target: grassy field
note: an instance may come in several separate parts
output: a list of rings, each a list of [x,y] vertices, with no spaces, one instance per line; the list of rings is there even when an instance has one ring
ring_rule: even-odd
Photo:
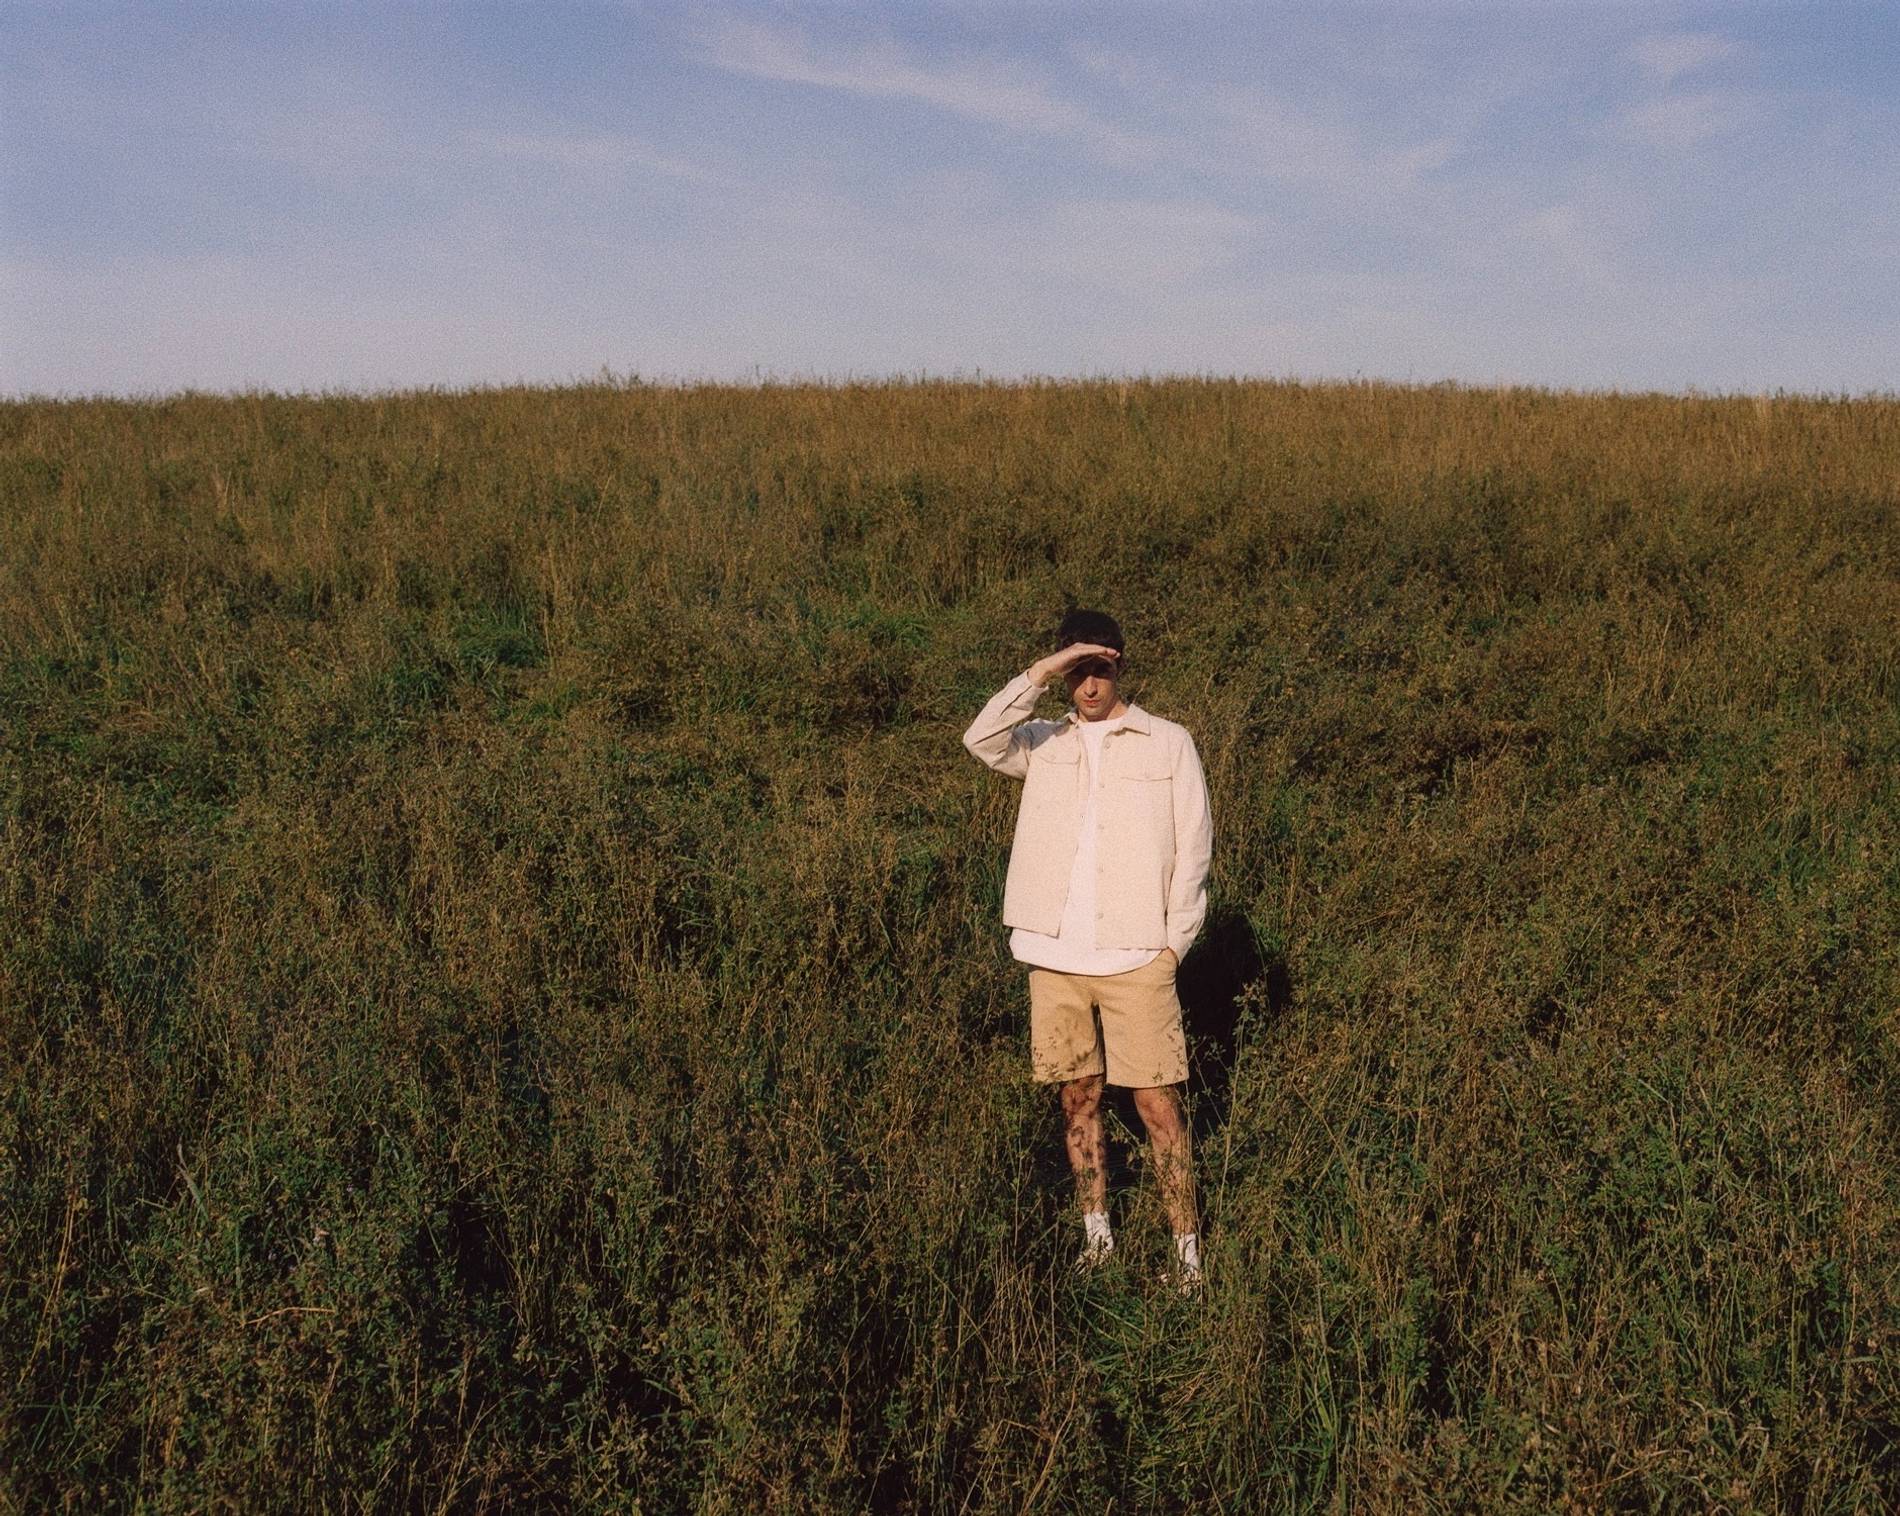
[[[681,389],[635,385],[359,398],[213,397],[0,404],[0,1504],[30,1510],[574,1507],[625,1510],[1870,1510],[1900,1490],[1900,404],[1191,382]],[[1121,1267],[1084,1283],[1065,1272],[1077,1238],[1052,1100],[1026,1083],[1023,983],[997,919],[1015,789],[968,759],[959,731],[1076,601],[1115,610],[1129,633],[1134,697],[1197,733],[1218,831],[1209,931],[1186,965],[1210,1290],[1194,1304],[1154,1285],[1167,1238],[1125,1107],[1113,1119]]]

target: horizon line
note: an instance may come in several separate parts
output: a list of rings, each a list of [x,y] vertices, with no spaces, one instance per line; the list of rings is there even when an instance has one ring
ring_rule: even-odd
[[[649,377],[633,369],[619,374],[607,366],[587,377],[375,385],[330,385],[306,387],[184,385],[176,389],[72,392],[0,391],[0,406],[159,405],[193,400],[380,401],[419,398],[456,398],[506,394],[652,390],[685,393],[712,391],[759,393],[776,390],[824,392],[918,389],[1008,390],[1146,388],[1193,385],[1301,389],[1348,389],[1534,395],[1551,398],[1878,404],[1900,402],[1900,389],[1816,390],[1786,388],[1735,389],[1552,385],[1533,381],[1393,378],[1376,376],[1304,377],[1298,375],[1182,370],[1142,372],[985,374],[980,368],[943,373],[895,371],[878,375],[844,373],[784,375],[756,368],[751,379],[667,374]]]

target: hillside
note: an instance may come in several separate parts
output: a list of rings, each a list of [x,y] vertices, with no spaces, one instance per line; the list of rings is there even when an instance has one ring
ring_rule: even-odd
[[[0,1505],[186,1509],[559,1503],[630,1510],[1660,1508],[1848,1511],[1891,1499],[1900,1458],[1900,403],[1176,381],[541,391],[5,403],[0,419]],[[1211,1288],[1196,1304],[1154,1286],[1166,1236],[1122,1107],[1114,1201],[1126,1265],[1086,1283],[1065,1272],[1076,1238],[1053,1103],[1025,1080],[1024,990],[997,918],[1015,790],[968,759],[958,733],[1074,602],[1110,608],[1128,629],[1133,696],[1197,734],[1218,835],[1209,931],[1184,968]]]

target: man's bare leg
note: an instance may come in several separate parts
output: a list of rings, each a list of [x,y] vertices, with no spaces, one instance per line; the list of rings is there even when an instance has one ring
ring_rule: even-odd
[[[1065,1142],[1076,1184],[1077,1198],[1083,1214],[1106,1213],[1106,1142],[1100,1106],[1105,1080],[1102,1074],[1067,1081],[1060,1089],[1065,1126]]]
[[[1185,1114],[1179,1086],[1158,1086],[1133,1090],[1136,1107],[1148,1132],[1161,1196],[1173,1230],[1184,1279],[1197,1280],[1200,1271],[1197,1212],[1191,1161],[1191,1132]]]
[[[1085,1240],[1076,1265],[1086,1271],[1104,1263],[1113,1252],[1114,1240],[1106,1210],[1106,1142],[1100,1107],[1105,1077],[1097,1075],[1069,1081],[1062,1086],[1061,1095],[1065,1125],[1065,1141],[1074,1175]]]

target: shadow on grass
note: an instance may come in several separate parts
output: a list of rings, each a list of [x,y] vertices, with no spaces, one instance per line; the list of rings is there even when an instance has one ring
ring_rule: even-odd
[[[1177,983],[1190,1047],[1189,1091],[1196,1145],[1202,1144],[1226,1125],[1231,1104],[1231,1088],[1243,999],[1257,986],[1263,991],[1267,1022],[1277,1021],[1292,1001],[1292,980],[1283,954],[1265,952],[1246,913],[1230,907],[1214,910],[1201,937],[1181,967]]]
[[[1240,909],[1217,908],[1180,970],[1177,983],[1189,1046],[1188,1096],[1195,1146],[1199,1149],[1224,1127],[1230,1113],[1232,1079],[1244,1006],[1252,1000],[1255,1031],[1261,1028],[1259,1007],[1264,1003],[1266,1024],[1277,1021],[1292,1001],[1292,980],[1283,955],[1264,951],[1249,919]],[[1104,1094],[1104,1113],[1111,1115],[1108,1170],[1111,1194],[1133,1185],[1135,1156],[1147,1139],[1131,1090],[1110,1084]],[[1066,1176],[1066,1158],[1058,1143],[1052,1168]]]

